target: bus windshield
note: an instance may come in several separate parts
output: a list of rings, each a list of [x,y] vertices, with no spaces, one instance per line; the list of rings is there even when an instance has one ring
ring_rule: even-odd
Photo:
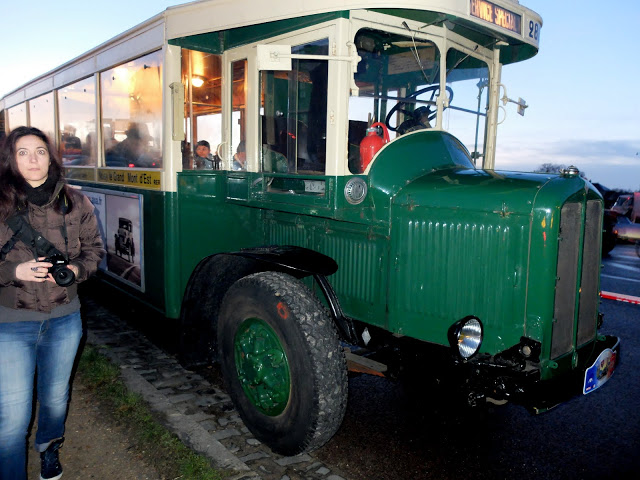
[[[446,76],[447,92],[449,92],[449,104],[444,111],[442,128],[455,135],[467,148],[471,154],[472,159],[476,161],[484,159],[485,131],[489,97],[489,69],[485,62],[452,48],[447,51],[446,64],[447,72]]]
[[[488,101],[488,89],[489,69],[485,62],[451,47],[442,60],[443,54],[435,43],[409,35],[399,34],[364,28],[357,32],[354,41],[361,59],[354,77],[359,95],[350,97],[349,110],[349,168],[352,173],[362,173],[359,149],[359,144],[366,135],[366,129],[376,122],[384,123],[389,133],[390,140],[419,129],[432,128],[444,129],[457,136],[471,153],[473,160],[484,157],[485,130]],[[437,124],[438,98],[441,94],[441,72],[445,68],[446,84],[442,101],[444,110],[441,125]]]

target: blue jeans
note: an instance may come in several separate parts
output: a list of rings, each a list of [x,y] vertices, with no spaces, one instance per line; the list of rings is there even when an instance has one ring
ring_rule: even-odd
[[[63,437],[68,405],[70,376],[82,334],[82,324],[79,311],[68,315],[40,322],[26,322],[0,323],[0,480],[26,480],[26,441],[32,416],[32,402],[35,376],[37,371],[37,398],[39,403],[38,426],[35,442],[37,451],[43,452],[52,441]]]

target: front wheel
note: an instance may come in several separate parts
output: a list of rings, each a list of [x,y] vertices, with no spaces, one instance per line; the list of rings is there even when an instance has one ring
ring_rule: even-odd
[[[331,438],[340,426],[346,408],[347,392],[347,374],[345,357],[335,328],[324,308],[304,284],[289,275],[275,272],[262,272],[242,278],[229,289],[222,303],[218,323],[219,358],[229,393],[243,421],[256,438],[278,453],[285,455],[293,455],[319,448]]]

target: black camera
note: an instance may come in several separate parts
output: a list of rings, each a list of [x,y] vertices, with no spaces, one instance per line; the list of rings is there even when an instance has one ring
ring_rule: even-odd
[[[75,280],[75,275],[73,271],[67,267],[68,263],[63,254],[54,254],[44,259],[43,262],[48,262],[54,264],[48,269],[55,281],[59,286],[66,287],[72,284]]]

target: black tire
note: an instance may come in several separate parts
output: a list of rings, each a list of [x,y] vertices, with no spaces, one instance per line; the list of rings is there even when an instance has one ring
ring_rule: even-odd
[[[219,357],[228,391],[244,423],[257,439],[270,447],[274,452],[286,455],[293,455],[314,450],[322,446],[335,434],[343,419],[347,398],[347,373],[345,356],[335,327],[322,305],[302,282],[286,274],[275,272],[262,272],[239,279],[229,290],[223,300],[218,321],[218,335]],[[278,348],[265,350],[265,352],[277,351],[284,359],[277,365],[270,354],[263,354],[267,371],[271,366],[277,374],[288,374],[287,381],[274,387],[274,379],[261,382],[255,380],[264,369],[246,368],[249,358],[256,359],[257,345],[265,344],[263,332]],[[271,403],[260,404],[265,397],[279,399]],[[261,335],[249,333],[256,324]],[[243,349],[251,340],[257,337],[258,341]],[[256,393],[266,391],[267,395]]]

